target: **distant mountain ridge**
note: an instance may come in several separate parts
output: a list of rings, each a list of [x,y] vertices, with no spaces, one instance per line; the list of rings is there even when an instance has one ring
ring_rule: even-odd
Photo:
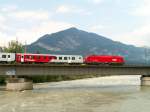
[[[124,56],[127,62],[130,63],[135,63],[144,64],[147,59],[149,60],[149,57],[145,57],[145,49],[141,47],[136,47],[132,45],[127,45],[120,42],[114,41],[103,36],[97,34],[84,31],[78,29],[73,27],[62,31],[50,34],[47,34],[39,38],[38,40],[31,44],[27,46],[28,53],[29,52],[34,53],[38,52],[42,53],[57,54],[78,54],[83,55],[83,56],[92,54],[109,55],[119,55]]]

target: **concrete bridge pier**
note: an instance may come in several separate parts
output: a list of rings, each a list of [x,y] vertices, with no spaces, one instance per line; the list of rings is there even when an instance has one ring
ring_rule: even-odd
[[[150,86],[150,76],[146,75],[142,75],[141,78],[141,86]]]
[[[28,90],[32,90],[33,89],[33,85],[32,81],[25,78],[19,78],[16,76],[9,76],[9,77],[6,81],[6,90],[11,91],[19,91]]]

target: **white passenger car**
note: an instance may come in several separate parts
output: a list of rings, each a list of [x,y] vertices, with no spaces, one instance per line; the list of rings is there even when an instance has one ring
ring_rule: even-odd
[[[7,63],[15,61],[15,53],[5,53],[1,52],[3,53],[0,52],[0,61],[1,63],[6,62]]]
[[[72,64],[70,63],[75,64],[79,64],[83,63],[83,56],[79,55],[51,55],[57,57],[53,60],[51,60],[51,62],[56,63],[69,63]]]

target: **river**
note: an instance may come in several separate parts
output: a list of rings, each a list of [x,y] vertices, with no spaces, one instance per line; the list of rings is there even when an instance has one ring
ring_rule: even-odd
[[[34,90],[31,90],[19,92],[12,92],[1,90],[0,93],[0,112],[149,112],[150,110],[150,87],[143,87],[139,86],[140,84],[140,76],[113,76],[115,77],[101,78],[95,78],[72,81],[55,82],[51,83],[35,84],[34,86]]]

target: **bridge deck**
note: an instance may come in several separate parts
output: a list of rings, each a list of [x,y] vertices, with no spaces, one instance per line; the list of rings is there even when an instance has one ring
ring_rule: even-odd
[[[56,65],[48,64],[0,64],[0,75],[86,75],[90,75],[94,74],[102,76],[117,75],[149,75],[150,73],[150,66],[111,66],[93,65],[64,65],[54,64]]]

